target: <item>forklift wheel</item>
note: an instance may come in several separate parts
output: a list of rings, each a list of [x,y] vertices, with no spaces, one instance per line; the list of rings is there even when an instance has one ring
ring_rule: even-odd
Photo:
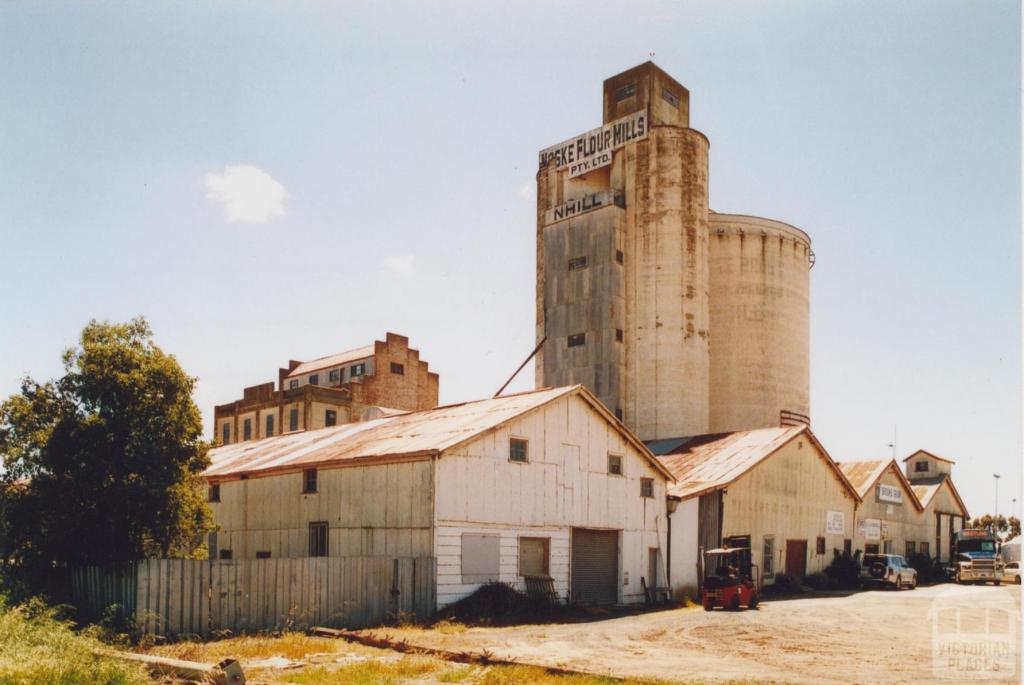
[[[731,611],[739,611],[740,607],[740,598],[738,593],[731,598],[728,609]]]
[[[751,597],[748,603],[748,609],[754,609],[758,606],[759,600],[758,594],[754,593]]]
[[[703,606],[704,610],[709,612],[713,610],[715,604],[711,603],[704,603]]]

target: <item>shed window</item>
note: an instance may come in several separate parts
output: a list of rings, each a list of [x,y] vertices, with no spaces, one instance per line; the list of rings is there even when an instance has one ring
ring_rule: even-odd
[[[916,546],[915,542],[911,541],[906,541],[905,546],[906,544],[906,551],[905,558],[909,559],[916,554]]]
[[[648,498],[654,498],[653,478],[640,478],[641,492],[641,497]]]
[[[620,455],[608,454],[608,473],[612,475],[622,475],[622,458]]]
[[[289,430],[294,431],[298,430],[299,418],[299,412],[298,408],[291,408],[289,416]]]
[[[267,550],[262,551],[256,551],[256,559],[267,559],[271,558],[271,551]]]
[[[774,576],[774,536],[764,536],[763,540],[762,557],[762,572],[765,577],[770,577]]]
[[[319,379],[319,374],[315,374],[310,376],[309,377],[308,381],[310,385],[318,385]]]
[[[298,379],[294,379],[289,382],[289,389],[295,389],[299,387],[299,381]]]
[[[364,375],[365,371],[365,364],[361,364],[352,365],[349,370],[349,377],[352,378]]]
[[[226,445],[230,443],[230,424],[225,422],[222,426],[222,444]]]
[[[826,552],[826,541],[825,537],[818,536],[816,542],[816,554],[820,555],[824,555]]]
[[[545,577],[549,576],[549,554],[550,538],[543,538],[520,537],[519,542],[519,576],[538,576]]]
[[[845,554],[852,554],[852,539],[844,539],[843,544],[843,550]]]
[[[219,559],[224,560],[232,560],[232,549],[219,549]]]
[[[251,419],[245,419],[243,423],[243,440],[247,441],[252,438],[252,423]]]
[[[273,414],[267,414],[265,422],[265,437],[272,437],[274,434],[274,418]]]
[[[500,537],[496,534],[463,533],[461,540],[461,563],[462,583],[467,584],[485,583],[499,580],[500,554]]]
[[[615,332],[615,338],[616,342],[620,342],[620,343],[624,341],[624,333],[622,329],[616,329]]]
[[[616,262],[620,264],[624,264],[624,252],[621,250],[615,250],[615,258]]]
[[[328,523],[324,521],[309,523],[309,556],[314,557],[324,557],[328,556]]]
[[[317,493],[317,478],[318,474],[317,469],[313,468],[311,469],[305,469],[303,472],[303,487],[302,494]]]
[[[587,257],[585,256],[578,257],[572,258],[568,260],[568,270],[572,271],[584,269],[587,267]]]
[[[680,98],[674,93],[668,89],[662,88],[661,94],[663,99],[675,108],[679,108],[680,104]]]
[[[919,542],[919,551],[922,555],[929,556],[930,551],[928,542]]]
[[[208,491],[208,502],[220,502],[220,484],[214,483],[209,486]]]
[[[335,426],[337,423],[337,414],[336,410],[325,410],[325,426]]]
[[[341,369],[334,369],[329,371],[329,382],[340,382],[341,378]]]
[[[613,411],[615,416],[619,421],[623,421],[623,411],[621,408],[617,408]]]
[[[510,443],[509,460],[517,462],[528,462],[528,440],[520,438],[510,438]]]
[[[568,336],[568,346],[571,347],[581,346],[585,345],[586,339],[585,333],[579,333],[577,334],[573,334]]]
[[[927,472],[929,469],[929,461],[919,461],[915,463],[915,472]]]
[[[390,370],[392,374],[404,375],[404,365],[399,363],[392,362],[390,365]]]
[[[621,87],[615,91],[615,101],[621,101],[636,94],[636,83],[631,83]]]

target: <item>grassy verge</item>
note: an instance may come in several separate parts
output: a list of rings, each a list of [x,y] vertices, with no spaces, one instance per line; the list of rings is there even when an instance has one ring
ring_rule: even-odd
[[[94,655],[92,650],[100,645],[97,641],[86,635],[74,633],[68,623],[56,619],[54,610],[46,608],[40,601],[9,607],[0,596],[0,685],[151,685],[151,681],[139,666]]]

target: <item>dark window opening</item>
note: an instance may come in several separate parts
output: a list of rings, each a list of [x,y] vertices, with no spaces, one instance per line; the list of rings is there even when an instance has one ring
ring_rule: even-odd
[[[615,338],[616,342],[620,342],[620,343],[624,341],[624,333],[622,329],[616,329],[615,334]]]
[[[654,498],[653,479],[651,478],[641,478],[640,482],[641,486],[641,497],[646,498]]]
[[[350,378],[359,376],[364,375],[365,371],[365,364],[359,364],[352,366],[349,370],[349,374]]]
[[[256,559],[267,559],[271,558],[271,551],[256,551]]]
[[[919,550],[922,555],[929,556],[930,551],[928,542],[921,542],[919,546]]]
[[[299,387],[299,381],[296,379],[294,379],[289,382],[289,389],[294,389]]]
[[[335,426],[337,423],[337,412],[334,410],[325,410],[325,426]]]
[[[616,250],[615,257],[616,261],[620,264],[624,264],[624,252],[621,250]]]
[[[220,502],[220,484],[211,484],[208,489],[208,502]]]
[[[583,269],[587,268],[587,258],[588,257],[584,256],[573,258],[568,260],[568,270],[571,271]]]
[[[619,455],[608,455],[608,473],[612,475],[622,475],[622,457]]]
[[[224,560],[232,560],[232,550],[228,549],[220,549],[219,552],[219,559]]]
[[[266,416],[265,427],[265,437],[270,437],[274,435],[274,417],[271,413]]]
[[[390,370],[392,374],[404,375],[404,365],[399,363],[392,362],[390,365]]]
[[[309,556],[314,557],[324,557],[328,556],[328,524],[325,520],[321,522],[311,522],[309,525]]]
[[[222,427],[222,444],[226,445],[230,443],[230,423],[225,423]]]
[[[291,408],[289,416],[289,430],[294,431],[298,430],[299,420],[299,410],[296,408]]]
[[[586,339],[585,333],[579,333],[577,334],[573,334],[568,336],[568,346],[571,347],[581,346],[585,345]]]
[[[910,559],[915,554],[916,550],[916,546],[915,542],[911,541],[906,541],[906,551],[905,558]]]
[[[852,554],[852,539],[844,539],[843,544],[843,550],[845,554]]]
[[[926,461],[920,461],[915,463],[915,472],[927,472],[929,469],[929,463]]]
[[[310,385],[318,385],[319,378],[318,374],[314,374],[314,375],[309,376],[309,381],[308,381]]]
[[[526,439],[516,438],[510,438],[510,453],[509,460],[517,462],[528,462],[528,442]]]
[[[243,440],[246,441],[250,440],[252,436],[252,423],[251,419],[245,419],[243,423]]]
[[[636,94],[636,83],[631,83],[622,87],[621,87],[615,91],[615,100],[618,102]]]
[[[305,469],[303,472],[303,494],[316,493],[317,491],[317,478],[318,474],[317,469]]]
[[[334,369],[329,371],[329,382],[340,382],[341,376],[341,369]]]
[[[617,408],[613,411],[615,416],[619,421],[623,421],[623,411],[621,408]]]
[[[680,104],[680,98],[674,93],[668,90],[669,89],[662,88],[661,94],[663,99],[675,108],[679,108]]]
[[[816,553],[819,555],[824,555],[826,551],[826,541],[825,537],[817,537],[816,544]]]

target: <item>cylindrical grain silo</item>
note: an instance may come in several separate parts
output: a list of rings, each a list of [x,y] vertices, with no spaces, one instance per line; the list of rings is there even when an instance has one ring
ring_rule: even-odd
[[[788,224],[764,218],[711,212],[708,221],[708,256],[710,331],[710,431],[714,433],[779,425],[782,412],[809,417],[809,271],[813,258],[808,234]]]
[[[654,125],[647,139],[626,147],[623,179],[626,217],[625,246],[625,281],[626,303],[624,408],[626,421],[643,440],[702,434],[708,432],[709,416],[708,191],[708,140],[701,132],[683,126]]]

